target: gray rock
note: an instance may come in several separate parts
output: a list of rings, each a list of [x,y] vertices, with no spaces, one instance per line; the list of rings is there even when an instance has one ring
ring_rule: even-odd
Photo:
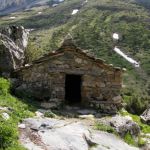
[[[3,119],[8,120],[10,118],[9,114],[4,112],[3,114],[2,112],[2,117]]]
[[[94,131],[87,126],[79,122],[73,122],[62,120],[46,118],[42,118],[38,119],[34,118],[27,118],[29,119],[25,119],[23,123],[27,126],[23,129],[20,132],[20,140],[23,145],[29,150],[59,150],[88,150],[92,148],[94,150],[108,150],[106,149],[115,150],[138,150],[138,148],[132,147],[127,144],[124,142],[119,138],[111,134],[103,132],[98,131]],[[33,130],[33,127],[37,129],[38,130]]]
[[[146,109],[140,117],[143,122],[148,124],[149,126],[150,124],[150,107],[147,109]]]
[[[112,126],[117,132],[121,137],[124,137],[127,132],[128,134],[128,132],[133,136],[137,136],[140,132],[140,128],[137,123],[136,123],[128,116],[121,116],[117,115],[115,116],[110,118],[106,118],[99,121],[101,122],[108,125]]]
[[[0,111],[9,111],[9,108],[7,107],[1,107],[0,105]]]
[[[19,123],[18,128],[23,129],[27,128],[26,127],[26,125],[24,124],[20,124]]]
[[[0,48],[1,46],[0,53],[0,72],[2,75],[9,76],[9,73],[15,69],[19,68],[20,67],[24,64],[25,54],[24,56],[25,50],[26,46],[27,48],[28,38],[28,33],[22,26],[16,27],[18,26],[11,26],[6,28],[0,29]]]

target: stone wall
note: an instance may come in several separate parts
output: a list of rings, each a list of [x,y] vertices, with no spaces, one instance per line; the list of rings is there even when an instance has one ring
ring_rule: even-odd
[[[17,91],[24,91],[30,95],[34,97],[43,101],[48,100],[51,104],[56,106],[60,104],[65,102],[65,78],[66,74],[81,75],[82,79],[81,91],[82,103],[84,105],[94,107],[98,109],[103,112],[112,113],[116,111],[121,104],[120,90],[122,83],[122,70],[118,68],[113,68],[112,66],[108,65],[97,59],[97,60],[87,56],[82,53],[80,53],[75,50],[67,50],[65,51],[57,51],[52,54],[42,58],[34,62],[31,66],[25,67],[18,71],[19,77],[22,83],[17,89]]]

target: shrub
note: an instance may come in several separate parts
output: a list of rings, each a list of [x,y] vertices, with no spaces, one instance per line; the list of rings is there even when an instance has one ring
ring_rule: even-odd
[[[127,105],[126,104],[126,109],[131,113],[137,114],[138,115],[142,114],[145,109],[147,108],[149,100],[147,97],[141,97],[137,95],[132,95],[134,96],[124,96],[124,100]]]
[[[16,143],[13,142],[16,141],[18,137],[16,128],[15,127],[11,122],[2,121],[0,124],[0,149],[4,149]]]
[[[55,118],[56,116],[52,111],[48,111],[44,113],[44,117]]]

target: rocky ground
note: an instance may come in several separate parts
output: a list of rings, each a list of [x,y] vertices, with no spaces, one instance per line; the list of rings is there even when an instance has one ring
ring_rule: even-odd
[[[68,107],[63,111],[61,111],[61,117],[49,112],[45,110],[38,110],[36,113],[36,117],[32,118],[28,118],[23,121],[19,126],[20,136],[20,140],[23,145],[29,150],[109,150],[107,149],[114,150],[138,150],[139,148],[131,146],[124,142],[120,137],[110,133],[99,131],[94,129],[95,122],[102,122],[107,124],[112,124],[118,133],[121,132],[121,134],[127,130],[135,135],[139,133],[139,128],[137,124],[133,122],[131,118],[127,117],[122,117],[117,115],[112,117],[104,117],[100,118],[100,114],[96,118],[97,113],[93,110],[83,109],[78,109],[77,107],[71,108],[73,107]],[[47,118],[46,116],[51,117],[55,118]],[[148,150],[148,146],[147,148],[144,150]]]
[[[35,118],[30,118],[23,121],[25,125],[24,129],[20,129],[20,140],[25,147],[30,150],[82,150],[89,150],[90,148],[94,150],[101,150],[101,149],[105,150],[109,149],[116,150],[135,150],[139,149],[131,146],[130,146],[124,142],[119,138],[112,134],[100,131],[95,131],[84,125],[80,122],[74,122],[63,120],[54,119],[42,118],[39,119]]]

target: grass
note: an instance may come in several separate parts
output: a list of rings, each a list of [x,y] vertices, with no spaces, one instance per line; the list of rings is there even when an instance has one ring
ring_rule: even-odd
[[[146,145],[147,142],[144,140],[143,141],[143,137],[140,135],[136,138],[137,137],[133,137],[129,132],[125,134],[127,135],[124,136],[124,140],[127,144],[138,147],[142,147]]]
[[[117,131],[116,133],[115,129],[108,125],[105,125],[101,123],[96,122],[94,129],[107,132],[110,133],[116,134],[117,136]]]
[[[127,135],[124,136],[124,140],[127,144],[131,145],[136,146],[136,141],[135,140],[129,132],[125,134]]]
[[[0,149],[5,150],[24,150],[24,149],[20,144],[18,141],[18,135],[19,137],[18,128],[18,123],[22,121],[25,118],[34,116],[34,112],[35,110],[34,106],[32,106],[25,101],[23,101],[15,97],[10,94],[10,82],[7,80],[3,78],[0,78],[0,107],[7,107],[11,110],[5,112],[8,113],[10,117],[8,120],[3,119],[1,113],[6,111],[0,111]]]

